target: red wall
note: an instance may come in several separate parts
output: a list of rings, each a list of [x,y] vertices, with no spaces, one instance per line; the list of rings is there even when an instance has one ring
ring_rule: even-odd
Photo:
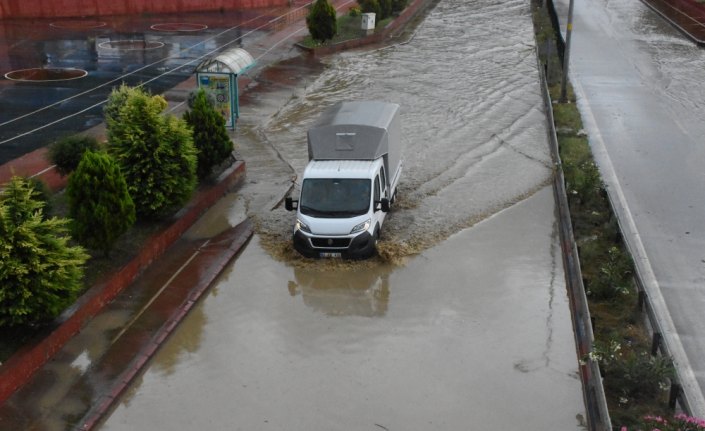
[[[170,13],[218,10],[222,9],[229,10],[246,9],[288,5],[290,0],[126,0],[120,1],[88,0],[0,0],[0,19],[11,18],[46,18],[69,17],[83,17],[107,15],[127,15],[145,13]]]

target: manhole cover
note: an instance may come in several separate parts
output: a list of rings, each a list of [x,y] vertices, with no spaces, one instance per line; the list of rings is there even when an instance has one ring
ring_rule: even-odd
[[[81,69],[63,68],[31,68],[12,71],[5,74],[5,78],[16,81],[61,81],[77,79],[85,77],[87,75],[87,71]]]
[[[185,23],[162,23],[158,24],[155,24],[150,27],[153,30],[159,31],[176,32],[192,32],[204,30],[208,28],[208,26],[203,24]]]
[[[68,20],[64,21],[54,22],[50,23],[50,27],[65,29],[88,29],[104,27],[108,24],[102,21],[86,20]]]
[[[99,44],[99,48],[106,49],[120,50],[124,51],[141,50],[148,50],[160,48],[164,46],[164,43],[155,41],[133,40],[121,40],[119,41],[115,41],[103,42]]]

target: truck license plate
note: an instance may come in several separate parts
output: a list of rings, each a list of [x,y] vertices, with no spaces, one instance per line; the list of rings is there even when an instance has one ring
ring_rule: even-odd
[[[321,252],[320,255],[321,258],[339,258],[341,257],[341,253],[339,252]]]

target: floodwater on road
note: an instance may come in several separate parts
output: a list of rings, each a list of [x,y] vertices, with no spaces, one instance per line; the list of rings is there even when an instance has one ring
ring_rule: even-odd
[[[135,383],[102,428],[108,430],[164,430],[181,429],[238,430],[268,429],[281,430],[416,430],[505,429],[550,430],[582,429],[582,399],[555,222],[552,190],[548,186],[530,198],[490,218],[409,260],[403,268],[381,265],[322,275],[318,269],[296,267],[269,259],[257,236],[201,304],[189,315],[155,359],[147,372]]]
[[[306,131],[325,108],[341,100],[379,99],[401,104],[404,169],[398,194],[398,203],[382,230],[383,253],[394,258],[415,253],[530,195],[547,183],[551,176],[550,155],[546,140],[545,118],[540,94],[528,3],[509,1],[498,3],[443,1],[417,29],[410,41],[370,52],[351,52],[328,59],[322,74],[294,97],[259,129],[269,143],[290,166],[286,179],[300,177],[307,162]],[[289,242],[292,215],[282,211],[255,212],[268,233],[281,235],[274,242]]]
[[[298,55],[266,69],[244,96],[242,114],[235,137],[238,154],[248,163],[246,184],[189,233],[196,236],[218,231],[246,214],[256,221],[258,234],[154,359],[149,369],[136,381],[103,426],[104,430],[197,428],[220,429],[342,430],[513,429],[542,430],[583,429],[584,409],[550,186],[551,168],[528,2],[509,0],[499,2],[442,0],[404,42],[372,51],[347,52],[321,60]],[[307,163],[306,130],[324,109],[340,100],[379,99],[400,104],[405,166],[397,201],[383,229],[382,257],[362,262],[301,259],[291,249],[293,216],[280,203]]]

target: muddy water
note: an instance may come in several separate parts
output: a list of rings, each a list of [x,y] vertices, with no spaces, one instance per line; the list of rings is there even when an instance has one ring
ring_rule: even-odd
[[[383,230],[382,254],[390,259],[415,253],[530,195],[547,183],[551,172],[537,71],[528,5],[521,1],[493,2],[442,1],[415,30],[413,36],[392,46],[370,52],[351,52],[329,58],[320,65],[314,60],[292,60],[271,71],[263,86],[276,82],[291,95],[286,104],[267,102],[278,93],[268,88],[249,96],[257,107],[242,119],[243,128],[237,140],[250,169],[257,169],[253,180],[259,185],[244,192],[253,203],[248,209],[260,222],[260,233],[268,238],[268,248],[290,260],[294,257],[288,246],[293,216],[281,207],[269,211],[284,195],[258,188],[291,184],[292,179],[299,178],[307,162],[306,131],[324,109],[340,100],[379,99],[401,104],[405,166],[398,194],[399,201]],[[249,159],[261,160],[262,151],[265,156],[267,173]],[[309,67],[317,77],[304,72]]]
[[[551,173],[528,7],[518,0],[499,3],[442,0],[408,40],[374,51],[345,53],[321,61],[295,56],[270,68],[260,76],[243,98],[243,114],[235,137],[239,155],[247,161],[247,183],[190,232],[192,236],[206,236],[248,215],[256,220],[258,233],[205,299],[158,354],[149,370],[135,383],[104,425],[106,430],[200,428],[216,429],[335,430],[582,429],[583,405],[555,223],[552,190],[546,186]],[[280,203],[307,163],[305,132],[321,111],[339,100],[382,99],[402,105],[405,168],[396,206],[385,225],[381,258],[360,262],[302,260],[290,248],[292,216]]]

